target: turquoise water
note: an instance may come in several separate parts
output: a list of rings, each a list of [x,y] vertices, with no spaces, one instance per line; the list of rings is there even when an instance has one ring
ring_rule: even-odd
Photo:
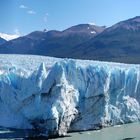
[[[90,131],[73,133],[69,133],[70,137],[61,138],[55,139],[53,140],[140,140],[140,122],[136,123],[127,124],[119,126],[105,128],[101,130],[95,131]]]

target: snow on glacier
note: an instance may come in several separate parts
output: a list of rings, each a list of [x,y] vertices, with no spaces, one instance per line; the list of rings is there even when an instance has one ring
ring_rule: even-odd
[[[24,129],[35,129],[46,135],[65,135],[69,131],[76,131],[100,128],[106,126],[123,124],[140,120],[140,65],[132,65],[124,64],[82,60],[60,59],[50,57],[18,55],[1,55],[0,58],[0,126]]]

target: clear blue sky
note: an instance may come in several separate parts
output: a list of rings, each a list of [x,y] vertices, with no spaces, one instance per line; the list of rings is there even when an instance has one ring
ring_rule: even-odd
[[[82,23],[88,23],[93,22],[98,25],[103,25],[110,26],[122,20],[123,20],[140,15],[140,0],[0,0],[0,32],[5,33],[12,34],[19,33],[23,35],[24,35],[31,32],[35,30],[41,30],[45,29],[45,28],[49,30],[53,29],[62,30],[73,25],[79,24]]]

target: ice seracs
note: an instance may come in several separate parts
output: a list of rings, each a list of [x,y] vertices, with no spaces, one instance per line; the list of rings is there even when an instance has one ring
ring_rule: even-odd
[[[19,55],[20,62],[16,61],[16,57],[8,56],[8,60],[12,62],[7,64],[6,56],[0,57],[1,67],[3,70],[0,75],[0,126],[25,129],[37,129],[41,134],[50,135],[65,135],[69,131],[74,131],[94,129],[112,125],[117,125],[140,120],[140,65],[131,65],[112,63],[92,61],[62,59],[58,59],[46,57],[32,56],[24,57]],[[25,60],[23,66],[20,64]]]

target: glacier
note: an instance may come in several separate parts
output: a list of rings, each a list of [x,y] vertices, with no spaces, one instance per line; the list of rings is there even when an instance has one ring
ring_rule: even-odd
[[[130,64],[125,64],[83,60],[61,59],[49,57],[22,55],[1,55],[0,58],[0,126],[21,129],[34,129],[38,131],[42,134],[48,136],[61,135],[65,135],[69,132],[74,131],[80,131],[94,129],[99,129],[104,127],[139,121],[140,119],[140,65]]]

